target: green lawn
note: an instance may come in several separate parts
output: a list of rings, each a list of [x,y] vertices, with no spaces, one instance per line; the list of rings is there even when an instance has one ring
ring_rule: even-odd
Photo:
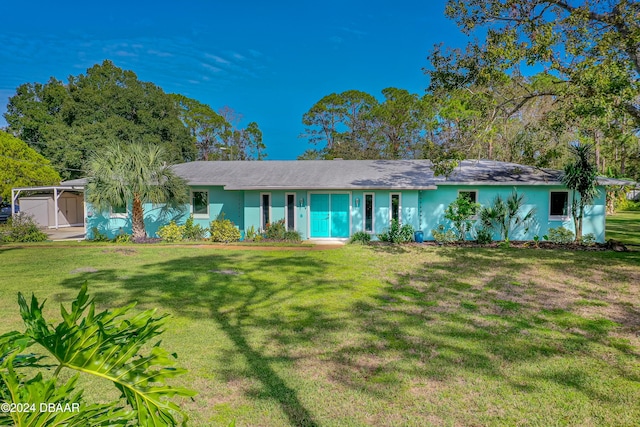
[[[637,211],[623,211],[607,217],[607,223],[606,238],[618,240],[628,244],[640,246],[640,211],[636,210]],[[630,248],[632,249],[639,250],[640,248]]]
[[[352,246],[324,251],[259,251],[190,247],[70,244],[1,246],[0,332],[22,327],[15,300],[18,291],[47,298],[46,313],[57,322],[60,302],[68,303],[86,279],[101,308],[139,301],[139,309],[154,308],[173,314],[162,345],[179,354],[179,363],[190,370],[179,382],[200,392],[196,399],[181,402],[195,426],[227,425],[234,419],[237,426],[492,425],[551,425],[612,426],[637,425],[640,415],[640,253],[574,252],[527,249],[390,248]],[[85,379],[90,398],[104,398],[108,391]],[[91,267],[97,272],[73,272]]]

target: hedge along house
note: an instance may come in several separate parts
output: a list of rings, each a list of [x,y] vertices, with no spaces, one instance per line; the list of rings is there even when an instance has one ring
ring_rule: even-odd
[[[188,182],[191,191],[190,202],[182,211],[163,212],[162,206],[145,205],[145,221],[148,234],[154,236],[159,227],[174,219],[180,224],[190,215],[204,227],[221,215],[233,222],[243,234],[248,229],[263,230],[268,223],[284,219],[287,229],[299,231],[304,240],[344,240],[360,230],[375,235],[387,229],[393,219],[423,231],[425,239],[432,240],[431,230],[442,224],[448,229],[452,225],[444,217],[447,206],[463,193],[484,206],[490,205],[496,195],[508,196],[514,189],[525,196],[523,211],[536,207],[536,219],[527,230],[519,229],[511,240],[529,240],[547,233],[548,229],[562,226],[574,230],[571,215],[571,192],[561,184],[562,171],[541,169],[511,163],[467,160],[462,162],[448,177],[434,175],[430,162],[426,160],[332,160],[328,161],[197,161],[173,166],[174,171]],[[98,212],[89,205],[87,209],[87,232],[91,239],[93,226],[112,237],[120,232],[131,232],[129,206],[114,207],[108,212]],[[599,177],[599,194],[585,213],[583,234],[593,233],[599,243],[605,241],[605,185],[625,185],[629,182]]]

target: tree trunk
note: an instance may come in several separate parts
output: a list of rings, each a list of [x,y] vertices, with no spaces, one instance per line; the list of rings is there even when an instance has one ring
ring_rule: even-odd
[[[132,216],[132,230],[134,239],[144,239],[146,236],[146,232],[144,222],[144,216],[143,211],[142,202],[138,194],[135,194],[133,199]]]

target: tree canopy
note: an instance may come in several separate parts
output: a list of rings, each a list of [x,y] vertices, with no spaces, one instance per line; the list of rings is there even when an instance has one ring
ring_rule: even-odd
[[[11,197],[11,189],[17,187],[53,185],[59,184],[61,179],[56,170],[52,168],[49,161],[32,149],[24,142],[3,131],[0,131],[0,163],[3,165],[0,168],[0,196],[4,201],[9,201]]]
[[[235,150],[239,158],[252,150],[260,152],[263,158],[265,149],[257,124],[253,123],[244,130],[233,129],[222,116],[216,113],[208,106],[183,96],[166,94],[162,89],[153,83],[140,81],[134,72],[119,68],[107,60],[88,69],[86,73],[69,77],[66,83],[52,77],[47,83],[27,83],[20,85],[9,101],[5,115],[10,133],[22,139],[32,148],[49,159],[64,179],[86,176],[85,164],[92,152],[99,151],[106,142],[143,143],[164,147],[170,161],[178,162],[207,159],[210,152],[208,144],[236,130],[241,136],[227,139],[241,142],[245,148]]]
[[[509,75],[515,85],[498,104],[509,119],[514,118],[533,105],[543,107],[539,118],[533,125],[551,140],[559,140],[569,132],[573,141],[589,138],[595,147],[596,163],[600,172],[614,175],[639,177],[640,144],[637,135],[640,125],[640,3],[627,0],[598,1],[540,0],[449,0],[445,10],[446,15],[455,21],[464,33],[474,38],[464,49],[451,49],[440,44],[429,55],[431,66],[426,71],[430,78],[429,91],[440,96],[461,90],[474,94],[488,93]],[[564,158],[568,157],[567,142],[563,141]],[[486,129],[495,130],[493,124]]]

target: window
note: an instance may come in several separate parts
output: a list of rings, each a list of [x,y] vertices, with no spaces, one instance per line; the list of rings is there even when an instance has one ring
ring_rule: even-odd
[[[266,225],[270,223],[270,212],[271,210],[270,193],[261,193],[261,229],[264,230],[266,229]]]
[[[569,214],[568,195],[568,191],[551,191],[550,194],[550,202],[549,217],[567,217]]]
[[[374,229],[374,218],[373,214],[374,210],[374,195],[370,193],[368,194],[364,193],[364,231],[366,232],[373,233]]]
[[[192,212],[194,217],[205,218],[209,218],[209,208],[208,191],[192,191]]]
[[[401,222],[401,195],[397,193],[392,193],[391,196],[391,218],[389,219]]]
[[[473,203],[477,203],[477,195],[478,191],[476,190],[460,190],[462,191],[458,191],[458,197],[465,196]],[[478,214],[479,209],[476,209],[476,214],[471,217],[470,219],[476,219],[478,218],[477,214]]]
[[[126,203],[121,205],[117,205],[111,206],[110,211],[110,217],[115,218],[126,218],[128,215]]]
[[[471,191],[459,191],[458,193],[458,197],[463,196],[467,196],[472,203],[476,203],[477,201],[477,191],[475,190]]]
[[[293,192],[286,195],[287,204],[286,209],[286,224],[287,230],[295,230],[295,212],[296,196]]]

